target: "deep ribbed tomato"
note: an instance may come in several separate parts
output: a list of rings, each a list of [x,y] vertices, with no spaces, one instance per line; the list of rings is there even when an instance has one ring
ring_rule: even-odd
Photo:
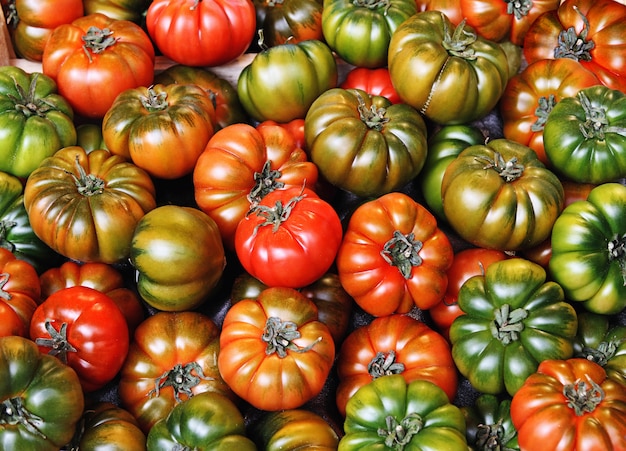
[[[0,247],[0,336],[18,335],[28,338],[31,319],[39,301],[40,296],[39,277],[35,269],[30,263],[17,259],[15,255],[7,249]]]
[[[373,96],[381,96],[385,97],[392,103],[400,103],[401,100],[394,88],[390,77],[388,67],[373,68],[361,67],[355,67],[348,72],[340,87],[344,89],[359,89],[364,91]]]

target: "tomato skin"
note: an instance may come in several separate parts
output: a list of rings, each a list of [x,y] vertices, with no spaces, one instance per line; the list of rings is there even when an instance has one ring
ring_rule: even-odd
[[[142,430],[147,433],[154,424],[168,415],[172,408],[184,400],[205,392],[213,392],[221,394],[234,401],[236,397],[220,375],[217,366],[217,358],[220,353],[219,338],[220,329],[211,318],[198,312],[185,311],[183,312],[158,312],[144,320],[137,328],[129,348],[128,356],[120,371],[119,392],[121,403],[137,420]]]
[[[335,186],[361,197],[374,197],[400,189],[420,173],[427,154],[426,136],[426,125],[421,115],[413,108],[405,104],[392,104],[386,97],[370,95],[363,90],[335,88],[326,91],[314,101],[305,118],[305,137],[308,151],[323,177]]]
[[[416,0],[418,11],[425,11],[434,10],[443,12],[450,20],[455,25],[460,24],[464,17],[461,7],[461,0]]]
[[[295,44],[287,43],[272,47],[257,53],[251,63],[244,67],[238,78],[237,90],[239,98],[244,108],[251,118],[260,122],[268,120],[284,123],[300,118],[304,118],[311,105],[317,97],[327,90],[337,86],[338,76],[337,62],[331,50],[325,42],[318,40],[307,40]],[[267,98],[280,99],[280,102],[268,102]]]
[[[579,62],[569,59],[542,59],[530,64],[510,79],[503,94],[499,109],[503,122],[503,134],[505,138],[513,140],[532,148],[537,154],[541,162],[550,169],[551,163],[545,153],[543,135],[544,126],[548,116],[554,105],[564,98],[575,96],[580,89],[601,84],[595,74],[584,67]]]
[[[112,18],[119,20],[126,20],[141,24],[145,14],[152,0],[83,0],[85,15],[96,13],[102,13]]]
[[[39,301],[41,291],[38,283],[39,277],[34,267],[29,263],[19,259],[10,251],[0,246],[0,299],[2,324],[0,326],[0,336],[17,335],[28,338],[31,319]]]
[[[509,65],[507,55],[501,46],[476,34],[471,28],[461,24],[456,28],[445,15],[438,11],[422,11],[412,16],[401,24],[392,36],[389,46],[388,66],[391,78],[395,88],[402,100],[438,124],[458,124],[467,123],[484,117],[496,106],[505,88],[508,78]],[[447,48],[459,44],[460,52],[449,52]]]
[[[129,256],[132,235],[140,218],[156,206],[154,183],[147,172],[118,156],[110,154],[107,150],[101,149],[88,153],[81,147],[72,146],[61,149],[45,160],[27,179],[24,191],[24,203],[33,230],[41,240],[64,257],[86,262],[116,263]]]
[[[153,81],[154,73],[155,51],[148,35],[139,25],[129,21],[112,19],[99,12],[78,18],[70,23],[58,26],[50,36],[45,46],[42,61],[42,72],[56,81],[60,95],[66,98],[76,113],[85,117],[101,119],[119,94],[127,89],[150,85]],[[109,37],[115,39],[109,44],[102,51],[85,50],[84,36],[92,36],[105,29],[112,33]],[[97,27],[90,32],[90,27]]]
[[[151,306],[162,311],[181,311],[195,308],[206,302],[214,292],[223,274],[226,263],[225,252],[217,225],[209,216],[196,208],[173,205],[162,205],[149,212],[138,222],[133,234],[130,247],[130,260],[137,273],[137,290],[142,299]]]
[[[491,447],[503,449],[519,450],[517,436],[517,432],[512,422],[510,411],[511,399],[508,397],[503,398],[489,394],[480,394],[472,404],[460,407],[466,419],[466,437],[471,449],[483,449]]]
[[[254,3],[250,0],[153,0],[146,13],[146,25],[148,33],[163,54],[177,63],[192,66],[218,66],[229,62],[242,55],[248,48],[254,35],[256,21]]]
[[[447,167],[442,182],[442,196],[444,213],[450,225],[462,238],[478,247],[509,251],[533,247],[549,237],[555,220],[563,208],[564,190],[558,177],[541,163],[533,150],[528,147],[505,138],[490,140],[485,144],[471,146],[462,151]],[[505,167],[516,163],[518,170],[510,173]]]
[[[393,34],[402,23],[417,12],[416,0],[395,0],[385,3],[354,2],[350,0],[324,0],[322,15],[322,26],[324,38],[330,47],[345,61],[355,66],[371,68],[377,68],[386,66],[389,43]]]
[[[484,275],[484,271],[493,263],[508,258],[508,255],[502,251],[493,249],[477,248],[468,248],[455,253],[452,263],[447,272],[448,281],[446,293],[441,302],[435,305],[428,310],[428,314],[435,324],[438,331],[449,340],[449,329],[455,318],[463,314],[463,312],[458,305],[458,297],[459,291],[464,283],[470,278],[477,275]]]
[[[192,173],[199,156],[214,133],[215,111],[212,101],[206,91],[194,84],[176,84],[162,85],[158,84],[147,87],[140,87],[126,90],[119,95],[105,114],[102,122],[103,138],[107,148],[111,153],[125,157],[155,177],[163,179],[176,179]]]
[[[75,371],[54,357],[40,353],[36,344],[27,338],[15,336],[0,337],[0,372],[5,380],[0,389],[0,399],[3,405],[8,406],[21,403],[25,410],[19,415],[13,415],[10,409],[4,413],[3,422],[0,426],[0,445],[4,449],[36,449],[42,451],[57,451],[71,439],[83,411],[84,403],[84,394]],[[32,423],[23,424],[24,414],[29,418],[37,418],[35,429]]]
[[[312,190],[293,187],[289,189],[273,191],[265,196],[238,225],[235,235],[235,249],[239,261],[246,271],[268,286],[298,288],[311,284],[324,275],[330,268],[334,261],[342,239],[342,225],[339,216],[331,205],[317,196]]]
[[[316,0],[284,0],[277,2],[270,0],[254,0],[257,32],[263,31],[263,45],[270,47],[287,43],[296,44],[303,41],[312,39],[323,40],[322,19],[323,2]]]
[[[220,351],[218,359],[220,374],[236,394],[256,408],[269,411],[297,408],[318,395],[324,386],[333,364],[335,353],[334,341],[327,326],[319,321],[316,305],[294,289],[283,287],[270,287],[259,294],[258,299],[244,299],[231,306],[224,319],[220,336]],[[278,331],[283,327],[296,329],[295,338],[290,336],[279,343],[274,343],[276,336],[284,336]]]
[[[406,315],[394,314],[376,318],[370,323],[360,327],[350,333],[343,343],[338,354],[337,367],[339,382],[336,393],[336,401],[340,414],[346,416],[346,405],[359,388],[391,372],[402,375],[408,383],[417,379],[427,380],[442,388],[451,402],[456,397],[458,382],[457,371],[453,361],[448,342],[437,332],[429,327],[422,321]],[[400,369],[386,368],[388,363],[404,366]],[[380,357],[384,357],[384,364]]]
[[[616,314],[626,306],[626,287],[624,283],[624,256],[621,250],[626,234],[626,186],[618,183],[605,183],[594,188],[584,201],[574,202],[565,208],[555,222],[551,235],[552,253],[549,263],[549,270],[553,279],[562,286],[568,299],[580,303],[585,309],[598,314]]]
[[[91,392],[103,387],[116,376],[126,358],[129,346],[129,333],[125,318],[113,300],[103,293],[91,288],[82,286],[74,286],[57,291],[39,305],[33,314],[30,325],[30,338],[38,344],[40,351],[44,354],[58,355],[58,358],[76,371],[84,391]],[[70,349],[57,352],[50,340],[66,342]],[[66,326],[66,331],[61,330]]]
[[[340,87],[344,89],[359,89],[373,96],[381,96],[385,97],[393,104],[402,102],[394,88],[387,67],[374,68],[372,69],[365,67],[353,67],[347,74]]]
[[[517,430],[520,449],[571,450],[583,449],[588,450],[618,450],[626,448],[626,387],[608,378],[600,365],[586,359],[573,358],[564,360],[547,360],[541,363],[535,373],[529,376],[525,383],[513,397],[511,404],[511,418]],[[580,395],[577,397],[571,392],[576,389],[587,393],[587,398],[591,397],[590,389],[602,394],[588,401],[584,411],[577,413],[582,401]]]
[[[453,261],[453,248],[448,238],[437,226],[435,217],[424,207],[403,193],[394,192],[364,203],[355,210],[350,218],[336,261],[339,278],[343,287],[363,310],[374,316],[383,316],[395,313],[408,313],[414,306],[426,310],[440,302],[445,293],[447,285],[447,271]],[[411,248],[418,253],[414,263],[399,256],[387,261],[381,252],[392,240],[397,242],[398,234],[408,239],[408,235],[413,234],[414,242]],[[408,278],[404,276],[402,271],[406,271]]]

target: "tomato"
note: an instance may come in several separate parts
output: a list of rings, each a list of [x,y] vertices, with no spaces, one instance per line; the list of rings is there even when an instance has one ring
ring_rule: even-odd
[[[40,296],[39,277],[35,269],[30,263],[17,259],[15,255],[5,248],[0,247],[0,316],[2,320],[0,327],[0,336],[17,335],[28,338],[31,319],[39,301]]]
[[[450,20],[455,25],[460,24],[464,18],[461,8],[461,0],[416,0],[418,11],[428,11],[433,10],[443,12]]]
[[[412,451],[431,449],[436,450],[463,451],[468,450],[465,434],[465,420],[459,408],[451,403],[443,390],[432,382],[420,379],[407,383],[401,375],[387,375],[379,378],[360,388],[348,402],[344,428],[345,434],[340,440],[338,451],[348,451],[364,449],[394,449]]]
[[[85,15],[96,13],[101,13],[118,20],[127,20],[140,24],[144,21],[144,16],[152,0],[83,0]]]
[[[83,16],[84,12],[83,0],[1,0],[2,7],[15,52],[20,57],[32,61],[41,61],[46,42],[53,30],[59,25],[69,23]]]
[[[220,352],[219,337],[220,329],[211,318],[198,312],[185,311],[183,312],[158,312],[144,320],[136,329],[128,351],[128,356],[121,369],[118,388],[121,405],[136,418],[142,430],[147,433],[155,423],[166,417],[176,405],[201,393],[212,392],[226,396],[232,400],[237,399],[220,375],[217,365],[217,359]]]
[[[47,157],[51,156],[60,148],[76,144],[77,136],[72,108],[64,97],[58,94],[56,84],[50,77],[38,72],[30,74],[16,66],[1,66],[0,74],[0,170],[25,179]]]
[[[231,399],[218,393],[212,392],[204,392],[189,398],[174,406],[166,417],[156,422],[149,432],[147,438],[147,451],[155,451],[169,449],[182,449],[226,451],[232,449],[244,451],[256,451],[256,447],[252,441],[246,437],[244,418],[238,408]]]
[[[626,94],[621,91],[609,88],[603,85],[595,85],[578,91],[574,96],[561,99],[548,115],[544,128],[543,136],[545,152],[554,170],[562,177],[581,183],[598,184],[615,181],[626,176]]]
[[[497,42],[507,40],[518,46],[522,46],[524,42],[524,36],[536,18],[545,12],[556,10],[561,0],[540,0],[513,2],[509,2],[498,0],[459,0],[462,13],[467,19],[467,24],[473,28],[476,32],[487,39]]]
[[[153,0],[148,8],[145,19],[148,32],[162,54],[178,63],[193,66],[217,66],[229,62],[242,55],[250,45],[255,31],[255,9],[252,0]]]
[[[493,449],[510,450],[519,450],[517,436],[517,432],[512,422],[510,411],[511,398],[506,397],[503,399],[491,394],[481,394],[469,405],[460,407],[465,417],[466,423],[466,436],[470,449],[483,450]]]
[[[371,95],[361,90],[334,88],[323,93],[314,101],[305,118],[305,137],[308,151],[324,178],[335,186],[361,197],[375,197],[401,188],[419,174],[424,164],[427,151],[425,122],[420,114],[407,104],[393,104],[385,97]]]
[[[173,205],[163,205],[148,213],[138,222],[133,234],[130,249],[130,260],[137,273],[137,289],[143,300],[156,309],[166,311],[181,311],[196,308],[205,302],[214,292],[222,276],[226,263],[225,252],[217,225],[209,216],[196,208]]]
[[[308,158],[304,150],[298,146],[295,138],[282,126],[261,123],[257,128],[247,124],[234,124],[218,131],[209,142],[197,162],[193,172],[194,197],[198,207],[212,218],[217,224],[226,248],[234,251],[234,239],[237,226],[254,204],[258,203],[268,193],[276,189],[286,189],[293,186],[301,186],[314,187],[318,177],[318,169]]]
[[[260,419],[252,425],[250,433],[260,449],[267,451],[281,451],[287,449],[314,449],[320,451],[336,451],[339,441],[339,437],[337,433],[324,417],[310,410],[300,409],[289,409],[280,411],[264,412]]]
[[[96,450],[105,445],[112,450],[120,450],[136,451],[145,450],[146,442],[146,436],[140,428],[135,418],[127,411],[110,402],[100,401],[86,406],[81,420],[72,439],[68,445],[70,450]]]
[[[129,346],[129,333],[125,318],[113,300],[97,290],[83,286],[74,286],[57,291],[40,304],[33,314],[30,325],[30,338],[39,346],[40,352],[54,356],[75,370],[79,378],[84,391],[92,392],[103,387],[116,376],[126,358]]]
[[[27,338],[15,336],[0,337],[0,372],[3,376],[0,392],[0,404],[2,408],[2,416],[0,420],[0,446],[4,449],[36,449],[40,451],[57,451],[70,440],[83,411],[84,401],[83,391],[75,371],[57,359],[39,352],[36,344]]]
[[[374,316],[383,316],[395,313],[407,313],[415,306],[425,311],[440,302],[445,293],[448,282],[446,272],[453,261],[453,248],[445,233],[437,227],[436,219],[427,209],[404,193],[393,192],[362,204],[351,215],[336,261],[339,278],[343,287],[363,310]]]
[[[622,311],[626,304],[625,268],[626,264],[626,186],[618,183],[604,183],[591,190],[586,200],[573,203],[566,207],[555,222],[551,237],[552,253],[549,263],[549,270],[553,279],[561,285],[568,299],[581,304],[586,310],[601,314],[614,314]]]
[[[322,17],[322,27],[325,40],[332,49],[346,62],[359,67],[376,68],[386,66],[390,38],[402,23],[417,12],[417,5],[415,0],[399,0],[374,2],[365,0],[324,0],[324,5]]]
[[[465,148],[485,142],[485,137],[479,128],[471,124],[444,125],[428,137],[427,146],[427,154],[424,166],[418,178],[425,203],[440,221],[446,221],[441,194],[441,185],[446,168]]]
[[[154,82],[166,85],[174,83],[185,84],[196,84],[206,91],[214,105],[215,115],[215,121],[214,125],[215,131],[235,123],[247,122],[248,118],[239,100],[238,95],[236,90],[229,81],[219,76],[208,68],[196,67],[177,64],[155,74]]]
[[[458,377],[448,342],[438,333],[422,321],[406,315],[393,314],[377,318],[371,322],[356,329],[344,340],[339,352],[336,366],[339,381],[336,393],[336,401],[340,414],[346,416],[346,405],[358,389],[376,379],[391,374],[401,374],[408,383],[417,379],[428,380],[441,388],[452,402],[457,394]]]
[[[284,123],[299,118],[304,118],[313,101],[326,90],[336,87],[338,79],[337,63],[331,50],[325,42],[312,39],[293,44],[287,43],[268,48],[256,54],[251,62],[242,69],[238,79],[237,90],[239,98],[244,108],[251,118],[260,122],[268,120]],[[281,99],[276,102],[268,102],[268,99]]]
[[[253,0],[256,12],[256,22],[257,32],[262,33],[262,44],[269,47],[287,43],[295,44],[307,40],[323,40],[322,19],[323,2],[318,0]]]
[[[122,271],[111,265],[97,262],[89,262],[81,264],[70,260],[63,263],[57,267],[49,268],[39,276],[41,296],[41,302],[57,291],[73,286],[84,286],[95,289],[109,296],[116,304],[124,316],[128,324],[130,335],[139,323],[144,319],[144,309],[134,289],[127,287]]]
[[[245,270],[266,285],[299,288],[313,283],[325,274],[333,264],[342,239],[342,223],[332,205],[321,199],[311,190],[293,187],[285,190],[277,190],[268,194],[240,221],[235,234],[235,248],[238,259]]]
[[[441,302],[435,305],[428,310],[428,314],[435,324],[437,330],[445,337],[449,339],[449,328],[456,317],[464,313],[458,305],[458,297],[459,291],[464,283],[471,277],[479,275],[484,275],[485,271],[492,263],[506,259],[508,255],[502,251],[493,249],[477,248],[468,248],[456,252],[451,265],[447,272],[448,282],[446,292]]]
[[[218,367],[223,378],[237,395],[258,409],[270,411],[298,408],[320,394],[332,367],[335,356],[334,341],[327,326],[319,320],[316,305],[294,289],[283,287],[270,287],[260,293],[256,299],[244,299],[231,306],[224,317],[220,337],[220,352],[218,358]]]
[[[565,298],[562,289],[557,283],[547,280],[546,272],[541,266],[521,258],[511,258],[492,263],[485,271],[484,275],[472,276],[462,286],[458,295],[458,304],[464,314],[456,318],[450,328],[450,339],[452,346],[452,355],[458,369],[479,392],[497,395],[507,393],[512,396],[522,385],[527,377],[536,371],[539,364],[546,359],[559,359],[570,358],[573,353],[573,342],[577,328],[577,314],[573,307]]]
[[[511,404],[511,418],[517,430],[520,449],[567,450],[620,450],[626,448],[626,387],[608,378],[601,366],[589,360],[574,358],[565,360],[547,360],[541,363],[536,372],[530,376],[513,398]]]
[[[129,257],[132,235],[140,218],[156,206],[154,182],[145,171],[119,156],[111,155],[107,150],[101,149],[87,153],[82,147],[70,146],[59,150],[52,156],[43,161],[27,180],[24,191],[24,204],[33,230],[41,240],[54,250],[65,257],[81,261],[96,261],[106,263],[115,263]]]
[[[438,11],[423,11],[414,15],[401,24],[392,36],[389,46],[388,66],[393,84],[401,99],[435,122],[441,124],[460,124],[483,118],[496,106],[505,88],[509,76],[507,55],[501,46],[495,42],[484,39],[463,23],[455,27],[444,14]]]
[[[544,127],[549,114],[557,103],[563,98],[575,96],[580,89],[600,84],[596,75],[574,60],[562,58],[560,59],[541,59],[529,65],[510,79],[503,94],[498,110],[502,116],[504,137],[516,141],[533,149],[537,154],[541,162],[548,167],[552,167],[549,160],[545,153],[543,138]]]
[[[124,90],[115,100],[104,116],[102,123],[103,137],[107,148],[111,153],[125,157],[154,177],[166,179],[177,179],[189,174],[193,171],[198,158],[214,133],[215,113],[214,105],[206,91],[196,84],[155,85]]]
[[[498,138],[483,144],[471,146],[462,151],[446,168],[441,187],[444,213],[449,224],[462,238],[478,247],[509,251],[533,247],[549,237],[555,220],[563,208],[564,192],[560,179],[542,164],[533,149],[506,138]]]
[[[566,0],[561,2],[556,10],[545,12],[538,17],[527,31],[523,45],[523,54],[528,63],[543,59],[567,58],[575,60],[595,74],[603,84],[613,89],[626,90],[626,19],[626,5],[613,0]]]
[[[155,51],[148,35],[139,25],[129,21],[112,19],[101,13],[94,13],[79,18],[69,23],[56,27],[47,41],[42,58],[42,72],[56,81],[60,95],[64,96],[77,114],[90,118],[102,118],[120,93],[127,89],[151,85],[154,74]]]
[[[76,126],[77,138],[76,145],[84,148],[89,154],[92,150],[103,149],[107,149],[107,148],[102,135],[102,128],[101,124],[93,123],[82,123]]]
[[[23,191],[24,187],[21,180],[7,173],[0,172],[0,247],[11,251],[18,259],[23,260],[31,264],[39,274],[47,268],[54,265],[63,258],[37,237],[31,225],[24,203]]]
[[[340,87],[344,89],[359,89],[366,92],[372,96],[381,96],[385,97],[393,104],[402,102],[394,88],[390,77],[388,67],[371,68],[363,67],[353,67],[346,75]]]
[[[277,125],[282,127],[286,129],[295,139],[295,144],[297,148],[300,148],[306,151],[306,145],[305,138],[304,134],[305,124],[304,118],[297,118],[285,123],[279,123],[275,121],[271,120],[264,121],[257,125],[257,129],[269,125]]]

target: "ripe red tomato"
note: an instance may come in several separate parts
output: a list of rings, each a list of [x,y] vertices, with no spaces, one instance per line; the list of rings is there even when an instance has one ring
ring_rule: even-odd
[[[355,67],[347,73],[346,77],[340,86],[342,89],[360,89],[373,96],[382,96],[387,98],[390,102],[394,104],[402,102],[393,85],[387,67],[374,68],[360,67]]]
[[[0,246],[0,337],[14,335],[27,337],[32,316],[37,307],[40,295],[39,277],[34,267],[29,263],[16,257],[12,252]]]

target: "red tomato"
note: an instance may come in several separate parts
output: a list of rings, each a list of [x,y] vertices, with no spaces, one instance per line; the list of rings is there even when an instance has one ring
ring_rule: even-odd
[[[99,12],[78,18],[69,24],[61,25],[54,30],[47,41],[42,58],[42,72],[57,81],[59,94],[66,98],[76,113],[91,118],[102,118],[117,96],[126,89],[149,85],[153,82],[155,55],[154,48],[147,33],[138,25],[129,21],[112,19]]]
[[[35,341],[42,353],[55,356],[75,370],[79,378],[84,391],[89,392],[102,388],[116,376],[127,356],[129,345],[129,334],[126,320],[113,300],[108,296],[94,289],[83,286],[74,286],[57,291],[38,306],[33,315],[30,326],[30,338]]]
[[[461,287],[469,278],[478,275],[483,275],[488,266],[492,263],[508,258],[507,254],[500,250],[480,248],[468,248],[455,253],[452,263],[447,272],[448,282],[446,293],[441,301],[429,309],[428,313],[435,324],[438,331],[445,337],[449,339],[449,330],[451,325],[455,318],[463,314],[457,303],[458,294]]]
[[[256,126],[258,131],[261,127],[270,126],[274,126],[278,125],[284,128],[292,135],[295,140],[295,145],[299,148],[306,150],[306,144],[304,132],[304,127],[305,123],[303,118],[297,118],[285,123],[279,123],[275,121],[271,120],[267,120],[262,122]]]
[[[401,103],[402,101],[393,86],[387,67],[376,68],[356,67],[349,71],[340,87],[344,89],[360,89],[374,96],[381,96],[386,97],[392,104]]]
[[[418,11],[428,11],[433,10],[442,12],[450,19],[451,23],[457,26],[461,23],[464,18],[461,8],[461,0],[416,0]]]
[[[15,335],[27,337],[32,316],[37,307],[40,296],[39,277],[34,267],[29,263],[23,260],[17,259],[15,255],[7,249],[0,247],[0,337]]]
[[[277,190],[267,194],[240,222],[235,233],[235,249],[240,262],[246,271],[266,285],[272,287],[280,286],[294,288],[299,288],[313,283],[325,274],[334,262],[342,237],[342,226],[340,218],[332,206],[320,198],[310,189],[293,187],[285,190]]]
[[[252,0],[153,0],[146,13],[146,26],[149,34],[160,51],[167,57],[178,63],[193,66],[215,66],[224,64],[242,55],[250,45],[256,29],[256,13]]]
[[[339,382],[336,393],[336,403],[341,414],[345,416],[346,403],[358,389],[376,378],[391,374],[401,374],[408,383],[417,379],[425,379],[439,386],[447,395],[451,403],[456,396],[458,379],[457,372],[448,342],[438,333],[421,321],[405,315],[395,314],[374,319],[371,323],[352,331],[344,341],[338,354],[337,367]]]

